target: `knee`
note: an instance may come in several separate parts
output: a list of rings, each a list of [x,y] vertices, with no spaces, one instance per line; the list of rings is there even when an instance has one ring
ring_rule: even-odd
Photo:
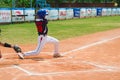
[[[38,55],[40,51],[41,50],[35,50],[34,53],[34,55]]]
[[[59,40],[56,39],[55,42],[58,43],[59,43]]]

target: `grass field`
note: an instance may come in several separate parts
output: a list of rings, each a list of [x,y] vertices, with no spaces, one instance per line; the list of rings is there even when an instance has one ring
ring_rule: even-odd
[[[78,19],[63,20],[53,21],[49,21],[48,27],[49,29],[48,35],[58,38],[59,40],[63,40],[64,39],[73,37],[80,36],[93,33],[103,31],[112,29],[116,28],[120,28],[120,16],[111,16],[107,17],[109,16],[105,17],[90,18]],[[37,34],[36,30],[35,25],[32,21],[31,23],[14,24],[4,25],[0,25],[0,28],[2,31],[0,38],[1,41],[4,42],[8,42],[14,44],[25,44],[36,43],[37,41]]]

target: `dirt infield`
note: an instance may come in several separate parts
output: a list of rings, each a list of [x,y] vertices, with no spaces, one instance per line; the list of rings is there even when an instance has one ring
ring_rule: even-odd
[[[60,53],[64,56],[60,58],[54,58],[52,57],[53,53],[53,45],[49,44],[45,45],[44,49],[42,51],[39,55],[27,57],[23,60],[18,59],[18,57],[15,53],[14,50],[8,48],[0,47],[3,57],[4,58],[0,59],[0,80],[120,80],[120,34],[120,28],[118,29],[116,29],[103,32],[99,32],[97,33],[79,37],[73,38],[68,39],[60,41]],[[36,45],[36,44],[29,44],[25,45],[20,45],[23,50],[23,51],[27,51],[35,49]]]

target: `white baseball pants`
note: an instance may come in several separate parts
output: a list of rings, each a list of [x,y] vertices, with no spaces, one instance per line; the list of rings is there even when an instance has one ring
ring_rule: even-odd
[[[35,50],[26,52],[25,51],[24,56],[36,55],[40,53],[45,44],[46,43],[51,42],[49,43],[54,43],[55,50],[54,53],[55,54],[59,53],[58,52],[59,40],[56,39],[56,38],[49,36],[40,35],[39,37],[38,35],[38,44]]]

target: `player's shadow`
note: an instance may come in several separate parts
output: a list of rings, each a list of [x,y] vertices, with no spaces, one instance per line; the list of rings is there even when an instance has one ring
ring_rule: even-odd
[[[41,57],[40,57],[38,58],[31,58],[32,60],[37,61],[44,61],[46,59]]]
[[[45,55],[41,55],[28,57],[24,58],[26,59],[31,59],[35,61],[43,61],[47,59],[52,59],[54,57],[51,55],[43,54]]]

